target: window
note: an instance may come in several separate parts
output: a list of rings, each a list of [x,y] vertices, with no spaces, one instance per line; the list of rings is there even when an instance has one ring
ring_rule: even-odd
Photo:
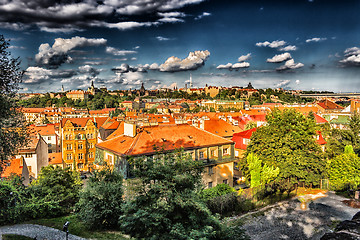
[[[93,158],[94,157],[94,153],[93,152],[89,152],[88,154],[88,158]]]
[[[228,148],[223,148],[223,155],[227,155],[228,153]]]
[[[51,140],[51,137],[48,137],[48,140]]]
[[[243,142],[244,145],[249,145],[250,141],[250,139],[245,139],[244,137]]]
[[[78,144],[78,149],[83,149],[83,144]]]
[[[67,160],[71,160],[72,158],[72,154],[67,154]]]
[[[84,168],[84,164],[83,163],[79,163],[77,166],[78,169],[83,169]]]
[[[215,150],[211,150],[210,152],[210,156],[213,157],[215,157]]]
[[[226,179],[224,180],[223,181],[224,184],[228,184],[228,179]]]
[[[113,156],[108,155],[107,159],[108,157],[108,162],[113,165],[114,164],[113,160]]]
[[[82,135],[80,134],[77,135],[78,139],[82,139]]]
[[[66,168],[68,168],[72,169],[72,166],[74,165],[70,164],[66,164]]]
[[[72,144],[67,144],[66,150],[67,149],[68,150],[72,150]]]
[[[213,166],[209,166],[208,169],[208,174],[211,175],[214,173],[214,167]]]
[[[25,158],[31,158],[33,154],[31,153],[25,153]]]
[[[92,143],[88,143],[88,147],[89,149],[94,147],[94,144]]]
[[[48,147],[51,148],[52,146],[51,142],[49,145],[48,143]]]
[[[70,135],[65,135],[65,139],[68,140],[70,140]]]
[[[204,159],[204,152],[202,151],[200,152],[199,153],[199,157],[200,159]]]
[[[213,184],[213,182],[208,182],[208,188],[212,188]]]
[[[78,156],[79,161],[80,160],[83,159],[83,153],[79,153]]]

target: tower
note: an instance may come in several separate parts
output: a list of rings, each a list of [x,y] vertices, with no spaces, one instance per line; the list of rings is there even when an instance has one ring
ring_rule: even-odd
[[[190,72],[189,86],[191,89],[193,87],[192,80],[192,75]]]
[[[64,86],[62,84],[61,91],[62,92],[64,92]]]

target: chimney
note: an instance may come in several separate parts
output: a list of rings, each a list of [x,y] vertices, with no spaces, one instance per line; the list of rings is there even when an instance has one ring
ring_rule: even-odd
[[[136,136],[136,124],[134,123],[126,123],[125,121],[124,126],[124,134],[125,136],[134,137]]]

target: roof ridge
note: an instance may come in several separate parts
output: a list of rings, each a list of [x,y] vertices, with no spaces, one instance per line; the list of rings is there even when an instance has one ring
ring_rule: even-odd
[[[140,137],[140,135],[144,132],[139,132],[135,137],[135,138],[129,148],[124,154],[130,154],[138,141]]]
[[[220,138],[227,141],[232,142],[234,142],[232,140],[228,140],[228,139],[222,137],[210,132],[198,127],[190,125],[187,126],[193,127],[207,133],[212,135],[218,138]]]

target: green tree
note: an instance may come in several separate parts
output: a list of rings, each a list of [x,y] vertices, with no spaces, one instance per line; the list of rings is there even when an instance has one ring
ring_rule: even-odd
[[[87,183],[86,187],[80,192],[80,198],[78,203],[76,204],[77,214],[81,220],[85,222],[90,229],[114,229],[118,227],[118,220],[122,213],[123,197],[123,188],[122,184],[123,180],[122,176],[117,172],[105,167],[103,170],[94,172]]]
[[[124,215],[120,218],[121,230],[135,238],[154,239],[232,239],[245,239],[243,231],[237,232],[235,237],[230,235],[235,233],[222,226],[217,218],[213,216],[204,204],[200,199],[199,194],[202,185],[201,180],[202,168],[200,162],[192,160],[190,156],[180,152],[168,154],[160,154],[154,158],[136,158],[131,161],[133,167],[133,173],[136,178],[133,182],[133,194],[124,206]]]
[[[335,190],[339,191],[344,190],[348,188],[352,189],[356,189],[360,183],[360,159],[358,155],[354,153],[352,145],[346,146],[343,154],[337,156],[330,161],[329,178],[331,187]]]
[[[268,166],[266,163],[262,165],[262,161],[254,154],[250,152],[247,156],[247,160],[248,168],[250,173],[251,181],[251,185],[250,183],[251,188],[254,188],[268,184],[278,176],[279,172],[279,167],[275,168],[272,166]]]
[[[7,162],[10,157],[15,154],[18,149],[27,144],[27,127],[23,115],[17,107],[15,99],[17,91],[22,80],[23,73],[20,69],[20,62],[18,58],[12,58],[10,52],[6,51],[10,44],[5,39],[3,35],[0,35],[0,110],[0,173],[5,162]]]
[[[63,169],[59,167],[55,167],[50,165],[42,168],[39,176],[36,181],[32,182],[31,186],[33,193],[33,197],[39,197],[47,201],[55,201],[59,206],[62,210],[62,213],[66,213],[70,212],[79,198],[79,192],[81,188],[82,184],[78,173],[70,170],[69,168]]]
[[[267,125],[260,127],[252,136],[251,141],[247,149],[246,155],[253,153],[257,155],[268,167],[280,168],[280,172],[276,179],[278,186],[283,190],[289,190],[297,183],[301,181],[308,185],[318,185],[322,176],[325,175],[326,167],[326,163],[324,159],[324,155],[320,147],[316,142],[316,125],[313,113],[306,116],[292,109],[283,111],[275,110],[267,116]]]

